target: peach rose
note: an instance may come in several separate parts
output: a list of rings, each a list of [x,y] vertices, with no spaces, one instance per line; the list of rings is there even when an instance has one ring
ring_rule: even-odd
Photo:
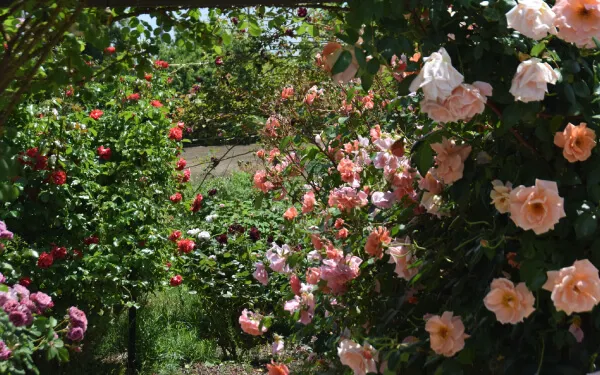
[[[491,289],[484,299],[484,303],[487,309],[495,313],[497,320],[503,324],[509,323],[514,324],[521,322],[530,315],[536,309],[533,307],[535,300],[533,294],[527,288],[525,283],[521,282],[515,287],[511,281],[505,278],[501,278],[492,280]]]
[[[581,123],[577,126],[569,123],[563,132],[556,133],[554,139],[554,144],[563,149],[563,155],[569,162],[573,163],[579,161],[586,161],[591,155],[591,151],[596,145],[596,135],[594,130],[587,128],[587,123]]]
[[[492,199],[491,204],[494,204],[496,209],[502,214],[506,213],[510,211],[510,194],[512,190],[512,183],[507,181],[505,185],[499,180],[492,181],[493,188],[490,194],[490,198]]]
[[[356,188],[360,186],[360,177],[359,173],[362,169],[354,164],[351,160],[347,158],[343,158],[338,164],[337,169],[340,174],[343,181],[349,183],[352,187]]]
[[[541,288],[552,292],[551,298],[555,306],[558,311],[564,311],[568,316],[574,312],[578,313],[591,311],[600,301],[600,279],[598,275],[598,270],[588,259],[575,261],[572,266],[563,268],[559,271],[547,271],[548,280]]]
[[[294,90],[293,86],[289,86],[291,87],[287,87],[282,90],[281,97],[284,101],[285,100],[292,98],[294,95]]]
[[[406,237],[404,240],[404,244],[396,246],[392,246],[387,250],[390,257],[389,263],[395,263],[395,272],[397,276],[408,281],[418,273],[419,269],[416,267],[411,267],[417,260],[413,253],[414,249],[412,249],[410,238]]]
[[[429,318],[425,326],[425,330],[430,333],[430,343],[432,350],[436,353],[450,358],[463,349],[465,344],[464,340],[471,336],[465,334],[465,328],[459,316],[453,317],[453,312],[446,311],[441,316],[435,315]]]
[[[365,375],[368,373],[378,373],[377,364],[378,354],[373,347],[366,342],[362,346],[349,339],[343,339],[338,346],[338,355],[342,364],[351,368],[355,375]]]
[[[286,220],[290,221],[297,217],[298,216],[298,212],[297,210],[294,206],[290,206],[286,211],[283,216]]]
[[[268,371],[268,375],[289,375],[289,371],[288,367],[284,364],[279,363],[275,363],[272,359],[271,364],[266,365]]]
[[[529,102],[536,101],[542,101],[548,91],[547,83],[556,84],[560,76],[550,65],[537,58],[532,58],[521,63],[518,67],[515,75],[513,78],[510,93],[515,97],[515,101]]]
[[[336,234],[336,238],[339,239],[344,239],[348,237],[349,233],[349,232],[347,228],[341,228]]]
[[[434,176],[431,172],[431,170],[428,172],[425,177],[420,179],[418,183],[418,185],[420,189],[428,191],[434,194],[439,194],[443,190],[443,186]]]
[[[437,154],[435,158],[436,167],[434,171],[435,176],[445,184],[449,185],[457,181],[463,177],[464,162],[471,152],[472,148],[468,145],[463,145],[457,146],[454,140],[449,140],[444,137],[441,143],[434,143],[430,145],[431,147]]]
[[[336,229],[341,229],[343,226],[345,222],[343,219],[339,218],[338,217],[335,221],[334,226]]]
[[[463,83],[453,90],[452,94],[446,100],[445,107],[448,108],[453,118],[462,120],[466,122],[470,121],[475,115],[483,113],[487,102],[487,97],[492,95],[493,90],[491,85],[487,83],[476,81],[472,85]]]
[[[561,218],[566,216],[564,209],[564,199],[559,196],[556,182],[536,179],[535,186],[529,187],[519,186],[512,191],[510,195],[510,208],[511,218],[516,225],[525,230],[533,230],[537,235],[542,234],[554,228]]]
[[[384,227],[379,226],[372,231],[368,237],[365,247],[365,252],[374,257],[379,258],[383,257],[383,245],[388,245],[391,241],[390,232]]]
[[[535,40],[539,40],[544,38],[549,34],[556,34],[556,29],[553,25],[556,15],[548,5],[542,0],[518,0],[518,4],[514,7],[506,14],[507,24],[508,28],[511,28],[526,36]]]
[[[243,331],[251,335],[258,336],[262,335],[263,333],[267,332],[267,328],[263,326],[263,327],[259,329],[260,323],[262,319],[262,316],[246,309],[245,308],[239,318],[239,322]]]
[[[450,111],[445,105],[445,103],[440,101],[434,100],[423,99],[420,103],[421,112],[427,114],[430,119],[441,124],[458,121],[458,118],[454,117]]]
[[[313,285],[317,285],[320,279],[320,275],[321,273],[320,269],[315,267],[312,267],[307,269],[306,273],[306,277],[307,283]]]
[[[266,171],[262,170],[258,170],[253,177],[254,187],[260,190],[264,193],[266,193],[273,189],[274,189],[274,184],[267,179],[267,175]]]
[[[439,212],[441,208],[443,202],[443,198],[439,195],[425,191],[421,199],[421,204],[429,214],[436,215],[439,219],[443,214]]]
[[[558,0],[552,9],[556,15],[554,24],[558,29],[558,37],[581,48],[595,48],[593,37],[600,39],[600,1],[596,0]]]
[[[443,101],[450,96],[453,90],[463,82],[464,78],[452,65],[451,59],[447,52],[444,48],[440,48],[440,50],[423,59],[425,63],[422,69],[416,78],[412,82],[409,88],[411,92],[416,92],[419,88],[423,89],[425,99],[433,101],[439,100]]]
[[[310,191],[303,195],[302,213],[304,214],[312,212],[314,209],[316,202],[315,196],[313,191]]]

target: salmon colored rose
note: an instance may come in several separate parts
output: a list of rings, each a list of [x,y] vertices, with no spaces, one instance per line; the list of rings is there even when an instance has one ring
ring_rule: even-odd
[[[491,204],[494,204],[496,209],[501,213],[506,213],[510,211],[510,194],[512,190],[512,183],[507,181],[505,185],[499,180],[492,181],[493,188],[490,194],[490,198],[492,199]]]
[[[302,213],[304,214],[312,212],[314,209],[316,202],[315,196],[313,191],[310,191],[303,195]]]
[[[435,315],[430,317],[425,325],[425,329],[430,335],[430,343],[432,350],[436,353],[450,358],[463,349],[465,344],[464,340],[470,337],[469,335],[465,334],[465,328],[460,316],[453,316],[453,312],[446,311],[441,316]]]
[[[342,364],[351,368],[355,375],[365,375],[368,373],[377,373],[378,371],[377,367],[378,353],[371,345],[365,342],[363,346],[349,339],[343,339],[338,346],[338,355]]]
[[[420,189],[428,191],[434,194],[438,194],[442,192],[443,188],[443,186],[434,176],[430,170],[426,175],[425,177],[420,179],[418,185]]]
[[[600,301],[600,279],[598,274],[598,270],[588,259],[575,261],[572,266],[563,268],[558,271],[547,271],[548,278],[542,288],[551,292],[551,298],[555,306],[558,311],[564,311],[568,316],[574,312],[578,313],[591,311]]]
[[[272,361],[271,364],[267,364],[266,366],[268,371],[268,375],[289,375],[289,371],[288,367],[284,364],[279,363],[279,364]]]
[[[596,0],[558,0],[552,10],[556,15],[554,25],[558,28],[558,32],[557,36],[567,42],[572,43],[581,48],[595,48],[594,37],[600,40],[600,1]]]
[[[542,234],[554,228],[561,218],[566,216],[564,209],[564,199],[559,196],[556,182],[536,179],[535,186],[527,187],[521,185],[515,188],[510,195],[510,210],[511,218],[516,225],[525,230],[533,230],[537,235]]]
[[[379,226],[372,231],[368,237],[365,247],[365,252],[374,257],[379,258],[383,257],[383,245],[388,245],[391,241],[390,232],[384,227]]]
[[[290,221],[297,217],[298,216],[298,212],[296,208],[293,206],[289,208],[288,208],[284,214],[283,216],[286,220]]]
[[[526,318],[531,315],[535,309],[534,307],[535,299],[531,291],[528,290],[525,283],[521,282],[515,287],[511,281],[505,278],[501,278],[492,280],[491,289],[484,299],[484,303],[487,309],[495,313],[497,320],[503,324],[509,323],[514,324],[521,322]]]
[[[591,155],[592,150],[596,145],[596,135],[594,130],[587,128],[587,123],[580,123],[580,125],[574,125],[569,123],[563,132],[556,133],[554,139],[554,144],[563,149],[563,155],[569,162],[573,163],[579,161],[586,161]]]
[[[472,148],[468,145],[456,145],[455,140],[449,140],[444,137],[441,143],[435,143],[431,144],[431,147],[436,153],[435,161],[436,167],[434,171],[435,176],[443,183],[449,185],[459,180],[463,177],[464,163],[471,152]]]
[[[406,237],[403,244],[396,246],[392,246],[387,250],[390,257],[389,263],[394,263],[396,267],[394,271],[398,277],[402,278],[408,281],[417,274],[419,270],[418,267],[411,267],[417,260],[413,253],[413,251],[410,238]]]
[[[245,308],[239,318],[239,322],[241,327],[244,332],[254,336],[259,336],[266,332],[267,332],[267,328],[263,326],[263,327],[259,329],[260,324],[262,316],[246,309]]]

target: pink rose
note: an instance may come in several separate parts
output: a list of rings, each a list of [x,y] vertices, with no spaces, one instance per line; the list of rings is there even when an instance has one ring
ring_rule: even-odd
[[[316,202],[315,196],[313,191],[310,191],[303,195],[302,213],[304,214],[312,212],[314,209]]]
[[[372,195],[371,199],[373,204],[377,207],[387,209],[392,207],[396,200],[394,193],[387,191],[389,192],[374,192]]]
[[[426,99],[433,101],[439,100],[443,101],[450,96],[453,90],[463,82],[464,78],[452,65],[451,59],[447,52],[444,48],[440,48],[440,50],[423,59],[425,63],[422,69],[416,78],[412,82],[409,88],[411,92],[415,92],[420,88],[422,88]]]
[[[410,238],[406,237],[403,244],[395,246],[391,246],[388,250],[390,257],[389,263],[395,263],[395,272],[397,276],[408,281],[417,274],[419,270],[418,267],[411,267],[417,260],[413,253],[414,249],[412,247]]]
[[[594,130],[587,128],[587,123],[581,123],[577,126],[569,123],[563,132],[556,133],[554,139],[554,144],[563,149],[563,155],[569,162],[573,163],[579,161],[586,161],[591,155],[591,151],[596,145],[596,135]]]
[[[446,311],[441,316],[435,315],[429,318],[426,323],[425,329],[430,335],[430,343],[432,350],[436,353],[450,358],[463,349],[465,344],[464,340],[470,336],[465,333],[465,328],[459,316],[453,317],[453,312]]]
[[[300,295],[301,289],[301,282],[297,275],[296,274],[292,274],[290,277],[290,285],[292,292],[296,295]]]
[[[267,175],[266,171],[262,170],[258,170],[253,177],[254,187],[260,190],[264,193],[266,193],[274,189],[274,184],[267,179]]]
[[[431,147],[437,154],[435,158],[436,167],[434,171],[435,176],[444,183],[449,185],[463,178],[464,162],[471,152],[471,146],[467,145],[456,145],[455,140],[449,140],[444,137],[441,143],[434,143],[430,145]]]
[[[359,173],[362,169],[354,164],[351,160],[347,158],[343,158],[338,164],[337,169],[340,174],[343,181],[349,183],[352,187],[356,188],[360,187],[360,177]]]
[[[515,75],[513,78],[510,93],[515,97],[515,101],[529,102],[536,101],[540,101],[544,100],[545,95],[548,91],[547,83],[556,84],[560,76],[550,65],[537,58],[532,58],[521,63],[518,67]]]
[[[274,356],[281,352],[284,348],[285,343],[281,336],[275,334],[274,337],[274,341],[272,344],[272,355]]]
[[[549,6],[542,0],[518,0],[518,4],[514,7],[506,14],[507,24],[508,28],[511,28],[526,36],[535,40],[539,40],[544,38],[549,34],[556,34],[556,29],[553,25],[555,18],[555,14]]]
[[[428,214],[436,215],[438,218],[442,216],[442,213],[439,212],[442,207],[443,200],[442,196],[429,192],[424,192],[421,199],[420,205],[425,208]]]
[[[251,335],[255,336],[259,336],[266,332],[267,332],[267,328],[263,326],[263,327],[259,329],[260,323],[262,319],[262,316],[246,309],[245,308],[239,318],[239,322],[243,331]]]
[[[286,220],[290,221],[297,217],[298,216],[298,212],[297,210],[294,206],[290,206],[286,211],[283,216]]]
[[[365,191],[357,191],[350,187],[343,187],[341,188],[337,188],[330,192],[328,203],[330,207],[336,207],[343,211],[350,211],[356,207],[364,207],[368,203],[367,199],[368,195]]]
[[[256,268],[253,274],[253,277],[259,282],[263,285],[266,286],[268,283],[268,274],[263,263],[258,261],[255,265]]]
[[[580,326],[580,319],[578,319],[578,324],[574,321],[569,327],[569,331],[575,338],[578,343],[582,342],[584,337],[584,333]]]
[[[492,96],[492,87],[490,84],[483,82],[474,82],[472,85],[463,83],[453,90],[452,94],[446,100],[445,105],[449,110],[453,117],[468,122],[476,115],[484,112],[488,96]]]
[[[368,373],[377,373],[378,371],[377,365],[378,355],[377,351],[369,344],[366,341],[363,346],[349,339],[343,339],[338,346],[338,355],[342,364],[348,366],[354,371],[354,375],[365,375]]]
[[[425,177],[420,179],[418,185],[420,189],[428,191],[434,194],[438,194],[442,192],[443,186],[435,177],[431,172],[433,170],[431,169],[427,173]]]
[[[265,255],[270,262],[269,266],[273,271],[286,274],[291,272],[289,265],[287,265],[287,257],[291,254],[291,250],[288,244],[284,244],[281,248],[275,243],[273,243],[272,248],[267,251]]]
[[[460,118],[455,117],[450,110],[445,104],[445,102],[441,102],[437,100],[432,100],[424,99],[420,102],[421,112],[427,114],[430,119],[441,124],[458,121]]]
[[[307,269],[306,274],[306,279],[307,283],[313,285],[317,285],[320,279],[320,275],[321,273],[320,269],[315,267],[312,267]]]
[[[510,193],[510,208],[511,218],[516,225],[525,230],[533,230],[537,235],[542,234],[554,228],[561,218],[566,216],[564,209],[564,199],[559,196],[556,182],[540,180],[536,179],[535,186],[530,187],[518,186]]]
[[[515,287],[513,283],[509,280],[504,278],[501,278],[492,280],[491,289],[484,299],[484,303],[487,309],[495,313],[498,321],[503,324],[509,323],[514,324],[521,322],[530,315],[535,309],[533,306],[535,302],[534,296],[527,288],[525,283],[521,282]]]
[[[600,279],[598,275],[598,270],[588,259],[575,261],[572,266],[563,268],[559,271],[547,271],[548,278],[542,288],[552,292],[551,298],[555,306],[558,311],[564,311],[567,315],[571,315],[574,311],[578,313],[591,311],[600,301]]]
[[[370,255],[377,258],[381,258],[383,255],[383,246],[389,244],[391,241],[390,232],[384,227],[381,226],[374,229],[370,234],[367,239],[365,246],[365,252]]]
[[[600,2],[597,0],[558,0],[552,9],[556,15],[554,24],[558,29],[558,37],[581,48],[595,48],[593,37],[600,39]]]

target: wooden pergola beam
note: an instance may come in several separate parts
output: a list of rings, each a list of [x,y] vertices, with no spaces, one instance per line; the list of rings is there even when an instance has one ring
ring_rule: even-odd
[[[83,0],[86,7],[98,8],[111,7],[141,7],[145,8],[160,7],[206,8],[215,8],[261,6],[298,7],[302,6],[313,7],[325,6],[325,3],[342,3],[342,0],[330,0],[326,1],[318,0],[306,0],[302,1],[290,0]],[[0,0],[0,7],[7,7],[16,0]]]

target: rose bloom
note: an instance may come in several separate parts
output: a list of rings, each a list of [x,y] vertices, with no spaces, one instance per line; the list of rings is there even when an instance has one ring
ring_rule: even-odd
[[[535,40],[539,40],[545,38],[549,33],[556,34],[556,29],[553,25],[555,18],[555,14],[549,6],[542,0],[518,0],[518,4],[514,7],[506,14],[507,24],[508,28],[511,28],[526,36]]]
[[[268,375],[289,375],[289,370],[288,368],[285,364],[281,363],[275,363],[272,359],[271,364],[266,365],[268,371]]]
[[[55,260],[65,259],[68,254],[66,247],[61,247],[54,245],[53,245],[50,253],[54,259]]]
[[[358,71],[359,67],[359,64],[356,58],[353,47],[349,47],[349,49],[344,49],[342,45],[336,42],[329,42],[324,48],[321,54],[324,60],[325,69],[330,73],[341,55],[345,50],[351,53],[352,58],[351,62],[344,71],[333,75],[332,78],[336,83],[346,83],[353,79]]]
[[[346,283],[349,281],[354,279],[360,275],[360,264],[363,262],[361,258],[348,254],[345,258],[341,257],[323,260],[320,270],[321,279],[327,281],[327,286],[333,293],[340,294],[347,290]]]
[[[453,118],[468,122],[476,115],[484,112],[487,101],[487,97],[492,95],[493,90],[491,85],[487,83],[478,81],[471,84],[462,84],[455,88],[450,96],[445,100],[445,105],[449,110]]]
[[[554,139],[554,144],[563,149],[563,155],[569,162],[573,163],[579,161],[586,161],[591,155],[591,151],[596,145],[596,135],[594,130],[587,128],[587,123],[581,123],[577,126],[569,123],[563,132],[556,133]]]
[[[168,138],[175,141],[179,141],[182,139],[183,135],[182,129],[181,129],[178,127],[174,127],[169,129],[169,133]]]
[[[274,243],[273,242],[272,248],[267,251],[265,255],[270,264],[269,263],[269,267],[275,272],[287,274],[291,272],[289,265],[287,265],[287,257],[292,253],[291,249],[289,245],[285,244],[281,247]]]
[[[492,181],[493,188],[490,194],[490,198],[492,199],[491,204],[494,204],[496,209],[502,214],[506,213],[510,211],[510,196],[512,189],[512,183],[507,181],[505,185],[499,180]]]
[[[258,282],[265,286],[268,284],[268,274],[263,263],[258,261],[255,265],[255,272],[254,270],[253,276]]]
[[[581,48],[595,48],[593,37],[600,39],[600,2],[597,0],[558,0],[552,9],[556,15],[554,22],[554,26],[558,27],[558,37]]]
[[[389,247],[388,252],[390,256],[389,263],[394,263],[396,267],[394,271],[398,277],[402,278],[408,281],[418,273],[419,269],[416,267],[411,267],[417,260],[413,253],[414,249],[412,247],[410,238],[406,237],[404,240],[404,244],[396,246]]]
[[[182,198],[182,197],[181,193],[177,192],[169,197],[170,201],[174,203],[178,203],[181,202]]]
[[[305,193],[303,197],[302,209],[302,213],[305,214],[313,211],[315,206],[316,202],[315,196],[313,191],[308,191],[310,192]]]
[[[168,237],[169,241],[175,242],[176,241],[182,236],[182,232],[178,230],[175,230],[171,232],[171,233]]]
[[[147,73],[144,75],[144,79],[149,82],[152,80],[152,74]]]
[[[536,101],[542,101],[548,91],[547,83],[556,84],[560,76],[550,65],[537,58],[532,58],[521,63],[518,67],[515,75],[512,80],[512,84],[509,92],[515,97],[515,101],[529,102]]]
[[[267,175],[266,171],[262,170],[258,170],[253,177],[254,187],[260,190],[264,193],[266,193],[273,189],[274,187],[273,183],[267,180]]]
[[[140,98],[140,94],[138,93],[131,93],[133,94],[129,94],[126,98],[126,100],[131,101],[138,101]]]
[[[396,200],[396,197],[394,193],[387,191],[389,192],[374,192],[372,195],[371,200],[373,204],[377,207],[385,209],[388,209],[392,207]]]
[[[454,116],[444,102],[441,102],[437,100],[433,100],[423,99],[420,103],[421,112],[427,114],[430,119],[441,124],[458,121],[459,119]]]
[[[265,150],[263,149],[261,149],[256,152],[256,156],[261,159],[264,159],[265,155]]]
[[[348,237],[349,233],[349,232],[347,228],[341,228],[336,234],[336,238],[339,239],[344,239]]]
[[[191,206],[190,209],[193,212],[197,212],[201,209],[202,205],[203,197],[201,194],[197,194],[193,201]]]
[[[56,185],[61,185],[65,184],[67,180],[67,176],[65,171],[59,170],[58,170],[51,172],[51,173],[49,177],[50,182]]]
[[[351,368],[355,375],[365,375],[368,373],[378,373],[377,365],[378,355],[377,351],[369,344],[366,341],[363,346],[349,339],[343,339],[338,346],[338,355],[342,364]]]
[[[465,328],[459,316],[453,316],[453,312],[446,311],[441,316],[435,315],[429,318],[425,326],[425,330],[430,333],[430,344],[435,353],[448,357],[452,357],[457,353],[464,348],[464,340],[470,336],[465,333]]]
[[[564,209],[564,199],[559,196],[556,182],[536,179],[535,186],[530,187],[518,186],[511,192],[510,199],[510,208],[511,218],[516,225],[525,230],[533,230],[537,235],[542,234],[554,228],[561,218],[566,216]]]
[[[182,239],[177,242],[177,246],[180,253],[182,252],[187,254],[194,250],[195,246],[196,245],[194,241],[189,239]]]
[[[288,99],[293,98],[294,94],[294,90],[293,86],[289,86],[291,87],[287,87],[282,90],[281,97],[283,100],[287,100]]]
[[[183,170],[186,166],[187,165],[187,161],[183,158],[180,158],[177,163],[175,169],[179,171]]]
[[[298,216],[298,212],[296,208],[293,206],[287,209],[283,216],[286,220],[290,221],[297,217]]]
[[[484,299],[484,303],[487,309],[495,313],[497,320],[503,324],[509,323],[514,324],[521,322],[526,318],[531,315],[535,309],[534,307],[535,299],[531,291],[527,289],[525,283],[521,282],[515,287],[512,281],[505,278],[500,278],[492,280],[491,289]]]
[[[435,158],[436,167],[434,171],[437,177],[444,183],[449,185],[463,178],[464,162],[471,152],[471,146],[465,145],[457,146],[454,140],[449,140],[444,137],[441,143],[435,143],[431,144],[431,147],[437,154]]]
[[[438,216],[439,219],[442,215],[439,211],[441,207],[443,202],[443,198],[439,195],[429,192],[424,192],[422,196],[420,204],[424,207],[427,213]]]
[[[179,286],[182,282],[183,281],[182,276],[178,275],[174,275],[170,280],[170,285],[174,287],[177,286]]]
[[[391,241],[390,232],[384,227],[379,226],[372,231],[368,237],[365,247],[365,252],[374,257],[379,258],[383,257],[383,245],[388,245]]]
[[[563,268],[558,271],[547,271],[548,278],[542,288],[551,292],[551,298],[555,306],[558,311],[564,311],[568,316],[574,312],[579,313],[591,311],[600,301],[600,279],[598,275],[598,270],[588,259],[575,261],[572,266]]]
[[[354,188],[360,187],[360,178],[359,173],[361,170],[361,168],[356,166],[352,161],[347,158],[343,158],[339,163],[337,169],[341,175],[342,181],[349,183]]]
[[[307,283],[313,285],[317,285],[320,279],[320,275],[321,273],[320,269],[315,267],[312,267],[307,269],[306,274],[306,279]]]
[[[442,192],[443,188],[443,186],[435,177],[431,172],[431,171],[432,170],[428,171],[425,177],[420,179],[418,185],[420,189],[428,191],[434,194],[438,194]]]
[[[343,187],[341,188],[337,188],[330,192],[328,203],[330,207],[336,207],[343,211],[350,211],[356,207],[362,207],[368,204],[367,200],[368,194],[363,191],[357,191],[350,187]]]
[[[266,332],[267,332],[267,328],[263,326],[260,330],[259,328],[262,316],[246,309],[244,309],[239,319],[239,323],[241,327],[244,332],[254,336],[259,336]]]
[[[581,328],[581,319],[574,319],[573,323],[570,325],[568,330],[575,338],[578,343],[582,342],[584,337],[584,333],[582,329]]]
[[[150,102],[151,106],[156,107],[161,107],[164,105],[158,100],[153,100]]]
[[[37,262],[37,266],[40,268],[48,268],[52,265],[54,260],[52,255],[48,253],[44,252],[40,254]]]
[[[415,92],[422,87],[425,97],[425,99],[435,101],[439,99],[443,101],[451,95],[453,90],[463,82],[464,78],[452,65],[451,59],[446,50],[443,48],[429,56],[423,59],[425,63],[422,69],[416,78],[412,82],[409,88],[411,92]]]
[[[265,124],[265,130],[264,130],[267,135],[271,137],[276,137],[277,135],[276,130],[282,126],[276,117],[270,116],[267,120]]]
[[[95,119],[93,120],[97,120],[103,115],[103,111],[102,111],[98,109],[95,109],[90,112],[89,117]]]
[[[371,138],[371,141],[374,142],[379,139],[381,138],[381,130],[380,125],[376,124],[373,128],[371,128],[369,133]]]

